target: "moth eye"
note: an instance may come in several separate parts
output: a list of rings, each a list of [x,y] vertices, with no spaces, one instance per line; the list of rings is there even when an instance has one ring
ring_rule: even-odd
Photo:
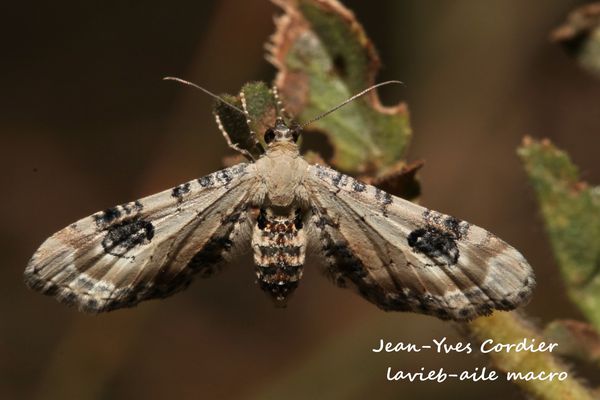
[[[272,128],[268,128],[270,129],[267,129],[264,135],[264,140],[268,145],[275,137],[275,133],[273,129]]]
[[[292,132],[292,137],[294,142],[297,142],[298,138],[299,138],[300,134],[299,130],[295,129]]]

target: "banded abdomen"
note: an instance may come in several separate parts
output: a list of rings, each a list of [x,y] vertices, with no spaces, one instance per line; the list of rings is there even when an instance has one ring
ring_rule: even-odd
[[[293,209],[277,212],[270,208],[260,210],[254,229],[252,240],[257,277],[260,287],[270,295],[278,306],[285,306],[287,297],[295,290],[302,276],[306,247],[306,237],[303,228],[301,209]]]

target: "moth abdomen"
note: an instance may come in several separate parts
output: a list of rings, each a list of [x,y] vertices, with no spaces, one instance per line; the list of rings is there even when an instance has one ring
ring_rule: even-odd
[[[284,306],[288,297],[296,288],[302,276],[305,258],[306,238],[303,228],[301,209],[291,209],[277,212],[269,208],[262,208],[259,213],[254,229],[252,240],[257,279],[260,287],[271,296],[277,306]]]

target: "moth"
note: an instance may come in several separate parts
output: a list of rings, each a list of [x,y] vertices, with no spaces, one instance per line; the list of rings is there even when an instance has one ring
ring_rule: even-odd
[[[380,190],[326,166],[309,164],[300,154],[297,142],[303,127],[386,82],[368,88],[301,126],[289,121],[274,88],[278,109],[276,123],[264,132],[265,147],[257,159],[231,141],[227,133],[222,129],[231,147],[246,155],[249,161],[210,174],[157,194],[101,211],[75,222],[48,238],[33,255],[25,271],[25,282],[30,287],[85,312],[98,313],[135,305],[144,300],[166,297],[187,287],[195,276],[210,277],[238,250],[252,250],[258,286],[282,307],[301,281],[307,252],[322,258],[321,272],[339,287],[352,289],[367,300],[386,311],[409,311],[432,315],[442,319],[467,320],[499,310],[511,310],[528,301],[535,285],[534,273],[525,258],[514,248],[488,231],[464,221],[423,207]],[[249,118],[243,95],[241,109],[208,91],[194,85]]]

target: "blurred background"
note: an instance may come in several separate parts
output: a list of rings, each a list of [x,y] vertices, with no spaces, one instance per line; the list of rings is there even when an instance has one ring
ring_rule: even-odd
[[[21,275],[30,256],[46,237],[79,218],[105,208],[166,189],[220,168],[223,156],[230,154],[212,119],[210,98],[186,87],[160,80],[169,74],[194,81],[214,91],[236,93],[247,80],[271,80],[276,72],[264,59],[263,45],[273,30],[272,16],[279,10],[267,1],[149,1],[141,2],[11,2],[3,5],[3,52],[0,106],[1,155],[0,246],[4,258],[0,270],[0,389],[1,399],[258,398],[438,398],[460,395],[462,399],[521,399],[525,396],[506,382],[389,383],[385,378],[387,367],[415,371],[442,367],[453,372],[489,365],[482,355],[419,353],[378,354],[371,352],[381,339],[422,344],[446,336],[450,342],[463,341],[452,324],[421,315],[384,313],[352,293],[335,288],[308,265],[301,285],[286,310],[276,309],[254,283],[253,264],[248,256],[210,280],[200,280],[175,297],[100,316],[86,316],[25,288]],[[600,85],[548,40],[548,35],[580,1],[456,0],[443,2],[416,0],[364,2],[346,0],[378,48],[383,64],[378,80],[401,79],[406,86],[383,88],[381,95],[388,104],[402,99],[409,104],[414,135],[408,159],[424,159],[422,204],[480,225],[494,232],[522,251],[537,272],[538,286],[526,313],[541,324],[554,318],[580,318],[568,302],[546,237],[533,193],[515,151],[523,136],[547,137],[570,154],[588,182],[599,183]],[[590,383],[600,384],[599,378],[589,375]]]

